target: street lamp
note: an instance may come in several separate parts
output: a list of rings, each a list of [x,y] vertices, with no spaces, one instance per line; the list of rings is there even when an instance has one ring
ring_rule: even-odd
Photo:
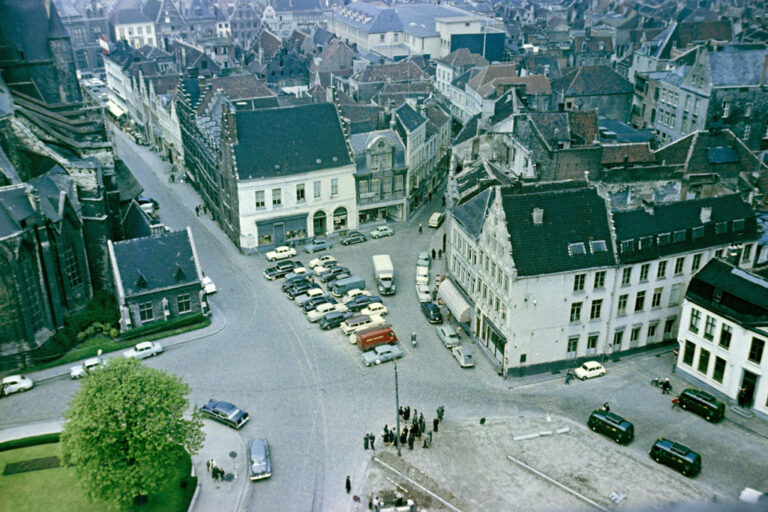
[[[398,379],[397,366],[395,361],[394,363],[395,388],[396,398],[396,443],[398,456],[401,456],[400,433],[400,415],[399,396]]]

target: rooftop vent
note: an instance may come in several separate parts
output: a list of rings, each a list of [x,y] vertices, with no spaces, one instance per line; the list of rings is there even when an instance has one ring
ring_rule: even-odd
[[[533,221],[534,225],[541,225],[543,221],[543,213],[544,213],[543,209],[538,208],[534,208],[532,214]]]

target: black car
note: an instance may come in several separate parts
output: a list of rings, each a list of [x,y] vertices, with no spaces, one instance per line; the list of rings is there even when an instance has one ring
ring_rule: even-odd
[[[355,312],[359,311],[363,309],[370,304],[374,302],[382,303],[381,297],[377,296],[358,295],[348,302],[346,304],[349,310]]]
[[[722,420],[724,417],[725,404],[717,399],[711,394],[691,388],[686,388],[678,397],[680,407],[690,411],[703,417],[708,421],[715,422]]]
[[[286,293],[290,299],[294,299],[300,295],[305,293],[311,289],[320,289],[319,285],[313,283],[303,282],[302,283],[289,288]]]
[[[289,273],[295,269],[302,266],[301,262],[297,261],[283,261],[272,267],[268,268],[264,271],[264,276],[269,280],[273,280],[279,278],[285,277]]]
[[[330,312],[323,316],[319,321],[320,328],[324,330],[327,330],[338,327],[344,321],[353,316],[353,313],[349,312],[342,313],[333,311],[335,312]]]
[[[649,452],[650,457],[658,463],[666,465],[680,472],[685,476],[692,477],[701,471],[702,459],[700,455],[689,448],[676,442],[663,438],[659,438],[654,444]]]
[[[289,281],[284,282],[281,287],[284,292],[287,292],[289,288],[303,283],[307,283],[314,284],[310,274],[304,274],[300,276],[296,276]]]
[[[301,308],[305,313],[313,310],[320,304],[328,302],[333,304],[337,303],[335,299],[329,295],[324,295],[322,296],[314,297],[301,304]]]
[[[421,304],[421,310],[429,322],[433,324],[441,324],[443,321],[442,315],[437,305],[431,302],[425,302]]]
[[[357,231],[350,232],[346,237],[341,239],[341,245],[347,245],[365,242],[367,238],[365,235]]]
[[[327,288],[330,290],[334,283],[338,281],[352,276],[349,272],[344,272],[332,277],[326,284],[327,284]]]
[[[319,275],[320,279],[323,283],[327,283],[333,279],[337,276],[341,274],[350,272],[348,268],[343,266],[335,266],[327,270]]]
[[[592,412],[588,420],[587,424],[591,430],[605,435],[609,437],[619,444],[628,444],[634,437],[634,428],[632,424],[623,418],[613,413],[601,409],[597,409]]]
[[[239,430],[249,419],[248,413],[241,410],[231,403],[212,399],[204,405],[200,409],[203,414],[214,420]]]

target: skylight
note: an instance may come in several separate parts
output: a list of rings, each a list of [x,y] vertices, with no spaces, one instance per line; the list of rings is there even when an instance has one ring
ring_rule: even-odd
[[[605,241],[606,240],[592,240],[594,241],[590,241],[590,245],[591,251],[592,253],[607,252],[607,245]]]
[[[568,247],[569,253],[571,256],[578,255],[586,255],[586,250],[585,245],[582,241],[577,243],[570,243]]]

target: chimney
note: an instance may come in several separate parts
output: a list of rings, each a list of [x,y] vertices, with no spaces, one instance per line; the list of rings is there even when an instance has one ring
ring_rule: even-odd
[[[654,215],[655,211],[655,205],[653,201],[644,199],[642,201],[642,206],[645,212],[650,215]]]
[[[710,207],[702,207],[700,211],[700,220],[702,224],[703,224],[707,223],[711,221],[712,208]]]
[[[539,208],[534,208],[532,212],[532,216],[534,225],[541,225],[543,221],[543,213],[544,213],[543,209]]]

